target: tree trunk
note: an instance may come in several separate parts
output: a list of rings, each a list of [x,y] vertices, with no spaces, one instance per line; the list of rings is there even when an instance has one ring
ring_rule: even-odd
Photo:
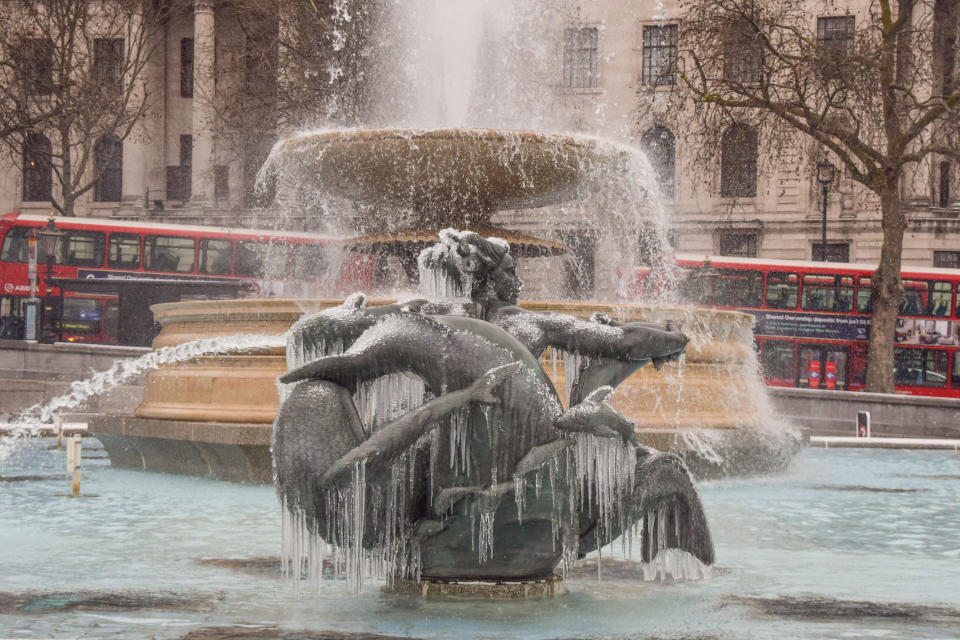
[[[72,159],[72,150],[70,144],[70,128],[69,123],[63,122],[59,128],[60,139],[61,167],[61,191],[62,215],[70,217],[75,215],[74,209],[76,200]]]
[[[891,169],[887,171],[884,189],[880,192],[882,216],[883,242],[879,264],[871,279],[871,301],[872,313],[867,364],[866,391],[884,393],[894,393],[894,380],[893,353],[895,330],[903,289],[901,277],[901,262],[904,232],[906,227],[906,216],[902,210],[899,189],[900,171]]]

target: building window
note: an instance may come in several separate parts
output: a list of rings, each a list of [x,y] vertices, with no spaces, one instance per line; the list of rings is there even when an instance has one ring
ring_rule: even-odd
[[[958,17],[960,17],[960,7],[952,0],[935,0],[933,11],[933,29],[932,58],[934,77],[934,89],[936,95],[949,96],[956,90],[956,53],[958,29]]]
[[[838,77],[843,74],[846,66],[846,60],[854,53],[855,37],[855,16],[838,16],[836,17],[819,17],[817,23],[817,41],[822,71],[826,77],[833,78]]]
[[[746,257],[756,257],[758,246],[758,234],[754,233],[734,232],[724,232],[719,235],[718,241],[719,255],[727,256]]]
[[[15,52],[12,60],[16,66],[25,95],[30,96],[52,95],[54,89],[53,76],[53,42],[47,38],[29,38],[20,43],[20,49]]]
[[[949,207],[950,201],[951,163],[947,161],[941,161],[939,167],[939,183],[938,206],[942,208]]]
[[[23,201],[50,201],[52,197],[52,167],[50,163],[52,152],[51,144],[48,138],[42,134],[36,133],[31,133],[26,135],[24,142],[23,155]]]
[[[565,88],[597,88],[597,79],[598,29],[594,27],[566,29],[564,33],[564,63],[563,68],[564,76],[563,80]]]
[[[828,243],[826,246],[826,252],[824,255],[824,245],[820,243],[814,243],[812,251],[812,261],[840,262],[849,262],[849,243]]]
[[[122,192],[123,156],[123,143],[110,135],[99,140],[95,145],[94,154],[95,169],[101,174],[94,186],[94,202],[120,202]]]
[[[642,83],[649,86],[672,85],[676,83],[677,75],[677,55],[678,25],[643,26],[642,58]]]
[[[180,46],[180,93],[181,97],[193,97],[194,56],[194,42],[192,38],[182,38]]]
[[[229,198],[229,165],[216,165],[214,171],[214,183],[215,199],[220,200],[225,200]]]
[[[675,153],[675,138],[671,131],[664,127],[657,126],[646,131],[641,138],[640,145],[652,167],[659,187],[663,196],[672,199],[674,195]]]
[[[724,51],[723,78],[725,82],[742,85],[752,85],[760,82],[763,58],[763,42],[751,24],[746,22],[739,22],[732,25],[724,37]]]
[[[179,158],[180,164],[175,166],[167,166],[167,181],[166,194],[168,200],[184,202],[188,202],[192,194],[192,135],[184,134],[179,136]]]
[[[933,267],[960,269],[960,251],[933,251]]]
[[[122,93],[123,87],[122,77],[124,55],[123,51],[124,43],[123,39],[94,39],[93,79],[96,86],[104,91],[107,95],[118,96]]]
[[[723,133],[721,141],[721,181],[720,196],[726,198],[749,197],[757,196],[757,173],[758,139],[756,131],[751,127],[740,124],[733,124]]]

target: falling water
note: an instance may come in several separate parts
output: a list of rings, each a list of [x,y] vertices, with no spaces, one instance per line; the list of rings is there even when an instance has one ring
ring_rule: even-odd
[[[285,336],[236,335],[194,340],[178,345],[156,349],[134,360],[118,360],[108,369],[94,374],[88,378],[71,382],[70,391],[45,402],[38,403],[22,410],[10,421],[9,432],[0,442],[0,461],[4,460],[11,452],[16,439],[36,435],[42,425],[51,423],[57,413],[79,407],[91,398],[109,392],[125,382],[164,365],[188,361],[204,355],[283,347]]]

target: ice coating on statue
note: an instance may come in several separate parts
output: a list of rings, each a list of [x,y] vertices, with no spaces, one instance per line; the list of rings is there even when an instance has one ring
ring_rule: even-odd
[[[285,508],[285,552],[295,570],[317,575],[327,549],[332,553],[334,570],[358,590],[366,579],[537,579],[620,536],[638,532],[646,561],[664,549],[681,548],[709,564],[714,556],[701,504],[683,463],[674,456],[635,446],[634,424],[608,404],[612,387],[643,363],[678,358],[686,344],[686,337],[667,326],[640,323],[622,324],[605,317],[584,320],[561,314],[531,313],[515,305],[521,288],[507,242],[446,228],[438,244],[423,251],[419,262],[430,296],[379,307],[367,307],[363,295],[350,296],[342,306],[302,318],[289,333],[287,382],[275,425],[273,449],[277,485]],[[572,373],[567,412],[537,358],[548,345],[563,353]],[[690,576],[686,562],[676,562],[673,577]]]
[[[439,242],[421,251],[418,261],[420,276],[419,290],[422,295],[437,298],[473,297],[477,277],[483,266],[483,258],[478,245],[465,242],[465,240],[479,238],[477,233],[446,228],[438,232]],[[489,237],[484,239],[498,249],[506,256],[509,252],[509,244],[501,238]]]

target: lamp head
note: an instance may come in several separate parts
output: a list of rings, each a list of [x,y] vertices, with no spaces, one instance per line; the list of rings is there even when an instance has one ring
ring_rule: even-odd
[[[835,177],[835,167],[832,163],[826,162],[822,162],[817,165],[817,181],[823,185],[826,185],[832,183]]]
[[[55,221],[55,212],[51,211],[46,226],[36,230],[36,234],[41,255],[45,259],[55,256],[58,242],[61,236],[65,235],[65,233],[57,229]]]

